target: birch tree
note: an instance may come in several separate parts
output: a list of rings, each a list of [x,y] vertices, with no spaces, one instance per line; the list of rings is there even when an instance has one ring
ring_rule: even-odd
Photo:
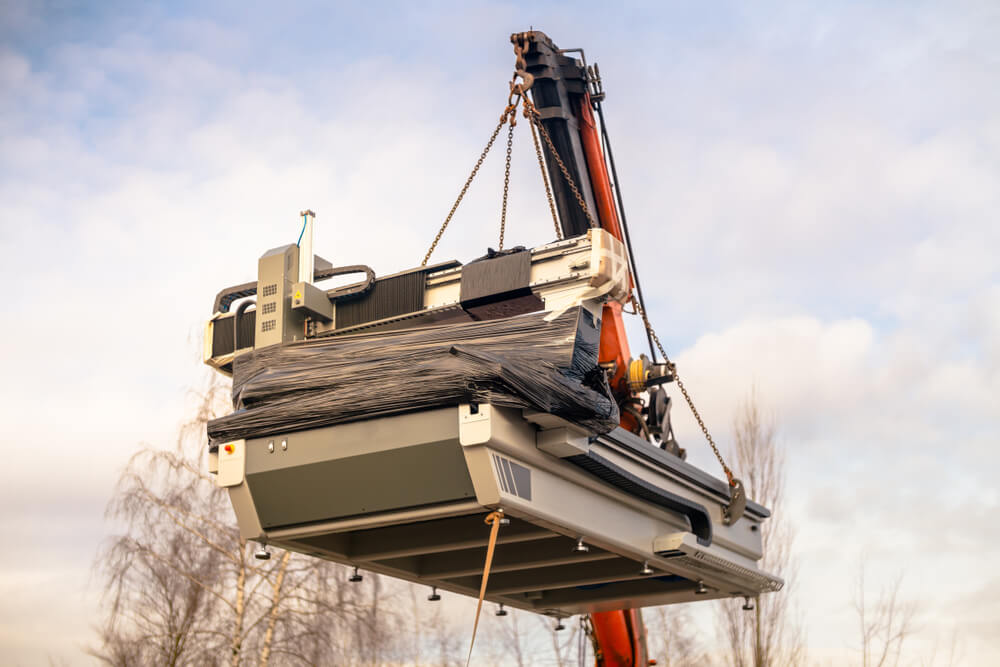
[[[106,514],[121,530],[102,550],[95,567],[105,590],[105,615],[97,629],[98,643],[89,653],[108,665],[336,664],[341,665],[378,664],[382,655],[390,656],[399,651],[393,646],[395,616],[387,610],[380,576],[367,575],[363,584],[347,584],[345,568],[324,561],[276,549],[271,561],[255,561],[247,544],[240,539],[226,492],[217,488],[207,470],[206,421],[228,408],[228,385],[214,379],[197,397],[193,418],[182,428],[176,445],[169,450],[143,446],[126,465]]]

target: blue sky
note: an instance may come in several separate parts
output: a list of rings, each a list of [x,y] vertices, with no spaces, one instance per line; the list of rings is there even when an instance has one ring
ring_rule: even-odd
[[[14,3],[0,8],[0,233],[8,326],[0,334],[4,373],[0,528],[8,540],[0,561],[0,657],[34,664],[49,655],[78,663],[100,593],[88,579],[91,556],[109,529],[101,516],[118,472],[139,441],[168,445],[185,413],[186,393],[206,376],[198,361],[200,328],[219,287],[252,279],[258,254],[295,236],[299,209],[317,210],[317,252],[339,264],[366,262],[382,274],[416,266],[502,109],[512,65],[509,33],[533,26],[600,63],[608,94],[607,113],[645,288],[659,333],[678,360],[713,429],[725,434],[735,407],[753,385],[776,416],[789,456],[789,512],[799,530],[801,608],[816,662],[843,665],[854,640],[849,592],[854,564],[863,552],[879,578],[905,570],[908,597],[921,602],[921,636],[911,657],[927,656],[959,627],[968,665],[1000,662],[1000,579],[990,566],[1000,559],[997,477],[990,467],[1000,426],[1000,191],[1000,8],[991,2],[915,3],[569,3],[285,3],[258,9],[239,3]],[[469,259],[495,240],[502,163],[496,156],[486,166],[435,257]],[[526,135],[517,141],[509,237],[529,246],[548,241],[547,212]],[[682,439],[696,462],[713,469],[689,417],[677,414]],[[52,622],[68,630],[53,640]]]

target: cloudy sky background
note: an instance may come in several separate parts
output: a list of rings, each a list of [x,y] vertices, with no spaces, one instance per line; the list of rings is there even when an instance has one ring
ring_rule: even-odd
[[[995,467],[1000,418],[1000,85],[1000,6],[992,2],[888,3],[636,3],[621,9],[606,3],[281,3],[259,12],[239,3],[37,3],[9,0],[0,9],[0,249],[3,298],[0,471],[0,661],[81,663],[101,597],[89,567],[110,528],[101,517],[118,473],[139,442],[169,445],[205,370],[199,364],[200,330],[218,288],[253,278],[261,251],[294,240],[301,208],[317,211],[316,251],[337,264],[367,263],[383,274],[417,265],[501,111],[512,66],[509,33],[533,26],[600,63],[608,94],[606,108],[639,263],[654,321],[714,430],[725,434],[736,406],[753,387],[775,416],[788,454],[788,511],[798,528],[798,603],[814,661],[843,665],[857,644],[850,589],[863,553],[873,588],[903,572],[905,597],[920,603],[911,660],[941,659],[956,635],[969,665],[1000,664],[1000,494]],[[489,162],[434,257],[470,259],[496,240],[502,160]],[[509,239],[529,246],[550,240],[550,225],[528,135],[517,141]],[[681,438],[696,463],[715,469],[688,416],[677,409]]]

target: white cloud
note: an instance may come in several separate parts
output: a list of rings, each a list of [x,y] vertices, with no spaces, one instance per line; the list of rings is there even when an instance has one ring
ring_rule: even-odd
[[[1000,241],[997,150],[1000,146],[1000,97],[995,88],[995,12],[983,5],[977,22],[955,10],[853,9],[825,15],[798,7],[739,17],[737,28],[716,26],[724,17],[693,16],[667,32],[663,13],[634,8],[597,22],[534,8],[524,17],[600,60],[610,98],[606,105],[645,286],[658,327],[714,431],[724,433],[735,405],[754,383],[777,416],[790,454],[790,511],[799,525],[805,612],[817,650],[840,656],[850,630],[845,591],[858,551],[866,550],[879,574],[906,566],[908,591],[960,623],[999,619],[978,574],[999,556],[1000,536],[988,528],[999,501],[989,464],[1000,420],[1000,280],[994,255]],[[520,9],[466,7],[450,21],[420,15],[365,37],[365,48],[251,61],[269,30],[257,16],[234,26],[204,18],[155,17],[160,29],[126,20],[97,40],[58,40],[42,60],[13,45],[0,51],[0,237],[9,327],[0,330],[5,414],[2,528],[11,538],[2,561],[9,606],[0,606],[8,638],[27,637],[17,655],[40,660],[39,614],[69,581],[81,581],[104,529],[101,512],[118,469],[141,439],[167,445],[183,412],[185,390],[200,378],[195,337],[217,289],[252,278],[258,254],[293,237],[298,209],[318,211],[317,251],[336,263],[369,262],[381,274],[417,264],[496,121],[510,64],[505,34]],[[484,168],[435,258],[472,258],[496,240],[502,160],[498,151]],[[549,240],[549,224],[527,134],[518,136],[508,237],[530,246]],[[679,401],[675,410],[684,444],[705,469],[716,469]],[[970,629],[970,657],[986,665],[998,649],[988,634]],[[395,40],[415,25],[428,40],[413,56]],[[87,634],[87,612],[73,613],[60,622],[73,638]],[[95,590],[83,598],[77,583],[69,609],[93,609]],[[35,26],[34,13],[20,8],[17,25]],[[928,610],[926,628],[952,627]],[[76,656],[75,638],[51,650]]]
[[[724,443],[728,418],[753,387],[773,414],[788,455],[789,508],[798,533],[801,599],[811,636],[822,645],[832,637],[853,637],[852,588],[861,555],[867,555],[870,581],[883,582],[905,572],[904,595],[920,603],[921,651],[929,652],[934,641],[944,641],[968,619],[987,627],[1000,622],[993,606],[966,606],[981,590],[981,577],[1000,556],[1000,534],[991,518],[1000,506],[988,452],[996,439],[998,375],[995,364],[966,363],[957,355],[919,343],[923,328],[878,335],[869,323],[856,319],[825,323],[810,317],[749,321],[701,339],[678,357],[680,368],[704,416]],[[693,460],[712,471],[717,467],[684,405],[677,406],[678,431]],[[1000,645],[988,634],[978,631],[966,641],[980,665],[1000,656]],[[943,607],[955,610],[946,617],[937,612]]]

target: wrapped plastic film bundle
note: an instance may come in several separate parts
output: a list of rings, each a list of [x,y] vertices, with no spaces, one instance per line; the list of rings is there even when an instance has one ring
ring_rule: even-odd
[[[525,408],[551,413],[600,434],[618,426],[619,412],[597,363],[600,330],[589,312],[576,306],[547,321],[552,313],[542,312],[493,320],[375,333],[328,337],[263,348],[236,357],[233,370],[234,413],[209,422],[208,431],[213,443],[308,429],[388,415],[473,402]]]

